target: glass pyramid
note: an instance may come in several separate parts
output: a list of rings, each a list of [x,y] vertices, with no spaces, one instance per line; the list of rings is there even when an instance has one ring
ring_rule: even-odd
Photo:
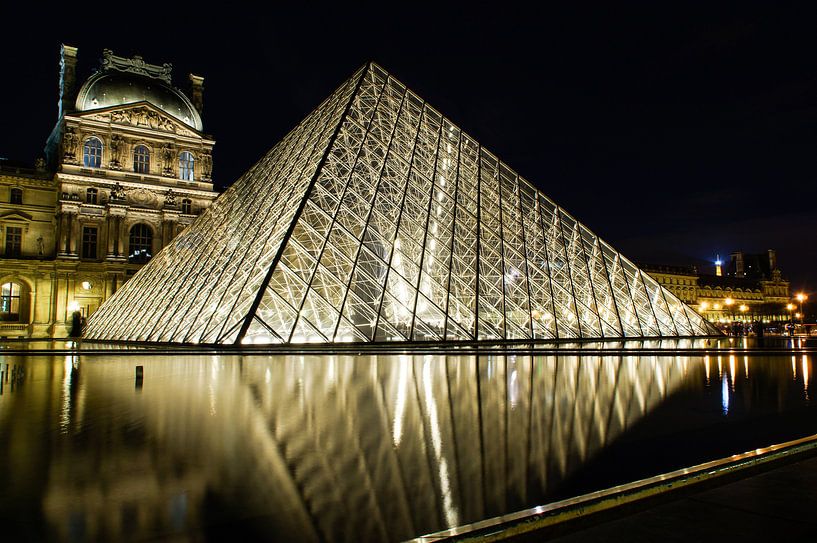
[[[376,64],[371,63],[360,69],[235,183],[204,214],[134,276],[89,319],[86,336],[90,339],[219,344],[556,339],[711,335],[719,332],[701,317]]]

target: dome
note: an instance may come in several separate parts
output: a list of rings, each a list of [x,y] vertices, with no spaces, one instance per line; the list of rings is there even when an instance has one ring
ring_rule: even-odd
[[[203,129],[200,115],[187,97],[180,91],[157,79],[136,74],[111,70],[93,75],[85,83],[78,93],[76,106],[79,111],[85,111],[146,101],[157,107],[182,122],[199,131]]]

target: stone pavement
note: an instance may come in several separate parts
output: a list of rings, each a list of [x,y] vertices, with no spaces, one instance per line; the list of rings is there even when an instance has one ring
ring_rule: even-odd
[[[548,540],[560,543],[608,542],[715,542],[722,543],[730,541],[780,543],[789,541],[806,542],[817,541],[817,458],[809,458],[715,488],[692,493],[680,498],[624,517],[581,529],[576,529],[570,534]]]

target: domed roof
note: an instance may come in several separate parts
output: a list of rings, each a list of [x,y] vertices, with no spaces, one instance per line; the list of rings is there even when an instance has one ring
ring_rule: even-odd
[[[146,101],[159,108],[187,125],[200,131],[203,129],[200,115],[187,97],[181,92],[159,79],[132,73],[111,70],[97,73],[88,79],[78,93],[76,104],[77,110],[85,111]]]

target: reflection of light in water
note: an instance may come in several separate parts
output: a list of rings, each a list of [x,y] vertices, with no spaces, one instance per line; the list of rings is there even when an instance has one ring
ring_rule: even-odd
[[[792,356],[791,358],[791,362],[792,370],[793,380],[796,380],[796,360],[795,356]]]
[[[745,377],[748,381],[749,375],[749,369],[748,356],[744,356],[744,365]]]
[[[510,409],[514,410],[518,402],[518,379],[517,370],[514,366],[509,377],[508,390],[510,405]]]
[[[718,375],[719,379],[721,378],[723,374],[722,357],[720,356],[717,357],[718,367]]]
[[[403,419],[404,421],[407,395],[409,370],[409,357],[400,355],[399,360],[398,387],[393,424],[393,442],[395,446],[399,446],[401,441],[402,435]]]
[[[710,358],[707,354],[704,358],[705,370],[706,384],[709,385],[710,381]]]
[[[423,384],[425,399],[431,431],[432,444],[439,468],[440,489],[443,497],[443,507],[448,527],[458,526],[459,522],[457,511],[455,510],[452,496],[447,463],[442,451],[442,442],[439,419],[435,401],[432,380],[430,359],[433,357],[426,357],[423,368]]]
[[[724,375],[721,380],[722,380],[722,410],[724,415],[728,415],[729,405],[729,389],[726,375]]]
[[[730,355],[730,361],[729,359],[730,369],[730,375],[732,383],[732,390],[735,391],[736,371],[736,358],[734,355]]]
[[[62,409],[61,407],[60,420],[59,424],[61,433],[68,433],[70,422],[70,406],[71,400],[70,393],[73,368],[74,368],[72,355],[65,355],[64,371],[65,370],[63,382]]]
[[[807,355],[802,355],[802,369],[805,397],[807,400],[809,399],[808,394],[809,376],[808,359]]]

